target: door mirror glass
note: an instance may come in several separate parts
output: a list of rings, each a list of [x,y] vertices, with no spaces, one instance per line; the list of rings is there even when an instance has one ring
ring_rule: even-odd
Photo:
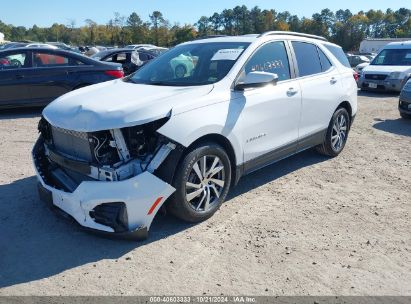
[[[279,78],[277,74],[273,73],[265,72],[255,71],[247,74],[241,80],[241,77],[239,81],[235,87],[236,90],[243,90],[247,88],[254,88],[266,86],[266,85],[271,84],[275,85],[278,81]]]

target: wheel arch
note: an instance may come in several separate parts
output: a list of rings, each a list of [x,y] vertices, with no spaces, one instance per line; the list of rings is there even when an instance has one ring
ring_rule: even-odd
[[[344,102],[341,102],[338,106],[335,111],[336,111],[341,108],[342,108],[346,109],[349,115],[350,119],[350,124],[352,124],[353,116],[353,112],[352,107],[350,103],[351,102],[346,101],[342,101]]]
[[[211,133],[202,136],[197,139],[193,142],[185,149],[185,153],[182,155],[181,159],[187,154],[197,147],[205,143],[215,143],[219,145],[224,149],[228,156],[230,160],[231,168],[231,179],[234,184],[237,180],[237,161],[233,145],[228,138],[220,134],[215,133]]]
[[[224,149],[228,156],[230,161],[231,167],[231,176],[232,184],[237,182],[239,177],[240,177],[237,168],[237,160],[233,146],[229,139],[224,136],[220,134],[215,133],[211,133],[202,136],[198,138],[186,147],[181,147],[179,150],[175,151],[175,154],[170,156],[159,169],[163,169],[156,175],[168,183],[172,184],[174,180],[176,170],[180,165],[186,155],[192,151],[197,147],[205,143],[214,143],[220,145]]]

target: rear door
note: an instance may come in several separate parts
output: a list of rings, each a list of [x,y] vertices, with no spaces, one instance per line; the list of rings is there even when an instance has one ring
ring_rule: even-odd
[[[331,62],[321,49],[314,44],[305,42],[293,41],[291,44],[294,51],[297,66],[296,71],[302,92],[302,108],[299,129],[300,146],[316,144],[323,140],[324,131],[327,129],[332,115],[340,101],[340,97],[344,95],[341,77],[337,68],[333,66]]]
[[[29,85],[26,76],[27,71],[30,67],[30,62],[28,52],[19,50],[21,51],[15,51],[3,52],[0,56],[0,107],[18,106],[30,103]]]

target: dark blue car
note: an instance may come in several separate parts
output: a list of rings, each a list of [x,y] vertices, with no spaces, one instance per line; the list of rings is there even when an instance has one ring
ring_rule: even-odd
[[[411,78],[410,78],[403,88],[400,95],[399,108],[400,114],[402,118],[407,119],[411,119]]]
[[[58,97],[68,92],[85,86],[124,77],[123,70],[121,64],[103,62],[97,61],[76,53],[71,52],[58,49],[34,48],[19,48],[0,51],[0,108],[11,108],[27,106],[44,106]]]

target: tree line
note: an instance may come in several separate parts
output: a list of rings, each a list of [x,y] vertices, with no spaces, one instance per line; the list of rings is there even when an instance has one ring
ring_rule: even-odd
[[[203,16],[194,24],[171,24],[160,11],[155,11],[150,15],[148,20],[143,20],[135,11],[127,17],[117,13],[105,24],[98,24],[90,19],[85,20],[85,25],[77,27],[75,20],[69,20],[67,24],[60,24],[56,23],[47,28],[42,28],[35,25],[29,28],[7,24],[0,21],[0,32],[4,33],[7,40],[14,41],[59,41],[76,45],[121,45],[143,43],[149,43],[169,47],[182,42],[209,35],[240,35],[263,32],[272,30],[301,32],[323,36],[330,40],[342,46],[346,51],[358,49],[361,41],[366,37],[375,38],[382,38],[411,37],[411,9],[401,8],[397,10],[388,9],[384,12],[380,10],[361,11],[355,14],[348,10],[339,10],[335,12],[325,8],[319,13],[313,14],[311,18],[306,17],[300,18],[287,11],[279,12],[273,9],[260,9],[257,5],[250,10],[244,5],[217,12],[210,16]]]

